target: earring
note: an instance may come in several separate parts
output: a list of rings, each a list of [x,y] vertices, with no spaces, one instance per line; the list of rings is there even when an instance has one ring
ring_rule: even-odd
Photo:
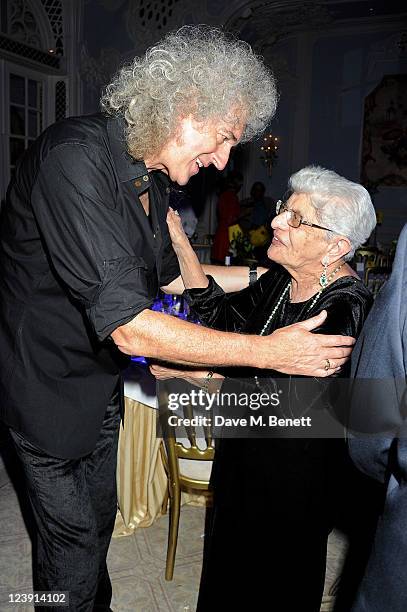
[[[324,257],[323,263],[322,261],[323,267],[323,268],[322,272],[320,276],[319,282],[322,288],[325,288],[328,284],[329,280],[328,279],[327,271],[328,267],[327,261]]]

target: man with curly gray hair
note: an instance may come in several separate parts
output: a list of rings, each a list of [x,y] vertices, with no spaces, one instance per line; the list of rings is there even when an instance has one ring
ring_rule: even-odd
[[[198,151],[206,156],[201,160],[190,156],[191,169],[168,167],[170,178],[182,185],[204,165],[214,164],[221,170],[226,165],[231,145],[249,140],[264,131],[276,111],[277,93],[274,77],[271,72],[245,42],[226,35],[217,29],[201,26],[185,26],[176,32],[168,34],[165,39],[147,51],[143,57],[136,57],[132,63],[124,67],[108,87],[102,99],[102,106],[110,114],[123,116],[126,121],[126,138],[130,154],[136,159],[144,159],[148,168],[150,160],[165,166],[162,147],[176,135],[182,140],[182,128],[179,124],[180,118],[192,123],[199,134],[204,130],[214,141],[207,140],[207,150]]]
[[[247,44],[206,26],[185,27],[169,35],[121,71],[107,89],[102,101],[105,114],[63,120],[47,129],[24,156],[16,170],[2,214],[0,245],[0,352],[3,362],[0,370],[1,420],[6,424],[24,468],[38,536],[33,587],[38,591],[69,591],[71,611],[109,610],[112,589],[105,561],[116,514],[115,468],[122,393],[120,370],[130,353],[191,365],[251,365],[295,374],[328,375],[323,366],[329,358],[333,372],[346,361],[353,339],[314,335],[309,332],[323,322],[324,314],[266,337],[217,332],[150,310],[159,287],[172,291],[182,290],[179,265],[171,244],[166,221],[170,181],[183,185],[202,168],[212,164],[223,171],[233,146],[261,133],[275,112],[277,96],[273,75]],[[248,268],[238,268],[226,275],[221,267],[211,271],[223,287],[233,291],[247,284]]]

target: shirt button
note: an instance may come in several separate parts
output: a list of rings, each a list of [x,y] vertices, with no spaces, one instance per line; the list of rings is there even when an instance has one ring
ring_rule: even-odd
[[[142,184],[140,180],[136,180],[134,184],[136,187],[141,187]]]
[[[169,187],[167,187],[165,191],[166,191],[167,195],[168,194],[171,192],[171,188]]]
[[[143,178],[143,181],[147,182],[149,179],[148,175],[145,175],[141,178]]]

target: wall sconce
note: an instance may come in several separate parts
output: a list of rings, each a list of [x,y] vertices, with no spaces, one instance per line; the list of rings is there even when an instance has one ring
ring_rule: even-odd
[[[278,157],[277,153],[279,144],[279,138],[270,133],[264,137],[262,146],[260,147],[261,153],[260,158],[263,163],[266,167],[269,175],[270,177],[272,173],[272,167],[276,164]]]

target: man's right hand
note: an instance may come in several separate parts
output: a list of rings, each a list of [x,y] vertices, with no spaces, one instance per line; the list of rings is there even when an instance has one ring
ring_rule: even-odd
[[[315,334],[310,332],[323,324],[328,313],[324,310],[320,314],[302,322],[278,329],[269,336],[264,337],[264,343],[261,347],[264,355],[264,364],[259,365],[259,355],[254,355],[257,367],[271,368],[286,374],[319,377],[329,376],[337,372],[348,360],[355,342],[354,338],[348,336]],[[271,361],[268,361],[267,352]]]

